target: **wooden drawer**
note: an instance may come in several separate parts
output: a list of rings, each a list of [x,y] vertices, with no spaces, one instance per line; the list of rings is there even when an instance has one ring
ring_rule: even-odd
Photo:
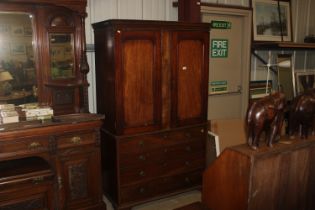
[[[163,145],[166,147],[171,146],[177,144],[181,144],[185,142],[189,142],[194,140],[198,140],[203,139],[201,140],[205,141],[206,135],[206,131],[205,126],[197,126],[199,127],[186,128],[169,132],[162,134],[159,135],[163,135],[163,140],[164,138]]]
[[[57,141],[58,149],[61,149],[70,148],[74,146],[79,146],[86,145],[94,143],[96,139],[94,131],[87,131],[89,132],[76,133],[72,133],[64,135],[59,136],[57,137]]]
[[[53,209],[52,205],[53,187],[53,172],[50,167],[48,163],[42,159],[35,157],[29,157],[31,158],[26,158],[14,160],[2,161],[0,163],[0,169],[1,173],[0,178],[0,210],[19,209],[27,210],[48,209]]]
[[[188,158],[193,155],[197,153],[203,153],[204,155],[205,147],[205,139],[194,139],[194,140],[187,142],[181,143],[183,144],[178,144],[166,147],[163,149],[165,157],[170,160],[173,159]]]
[[[177,130],[169,131],[165,131],[153,134],[142,135],[119,139],[119,152],[123,154],[124,153],[128,154],[131,153],[137,153],[145,151],[154,150],[159,148],[163,145],[164,146],[169,146],[187,141],[190,141],[194,139],[198,139],[202,138],[203,140],[206,136],[205,126],[197,126],[199,127],[188,128]]]
[[[120,169],[120,184],[123,186],[142,182],[142,183],[148,180],[156,179],[156,178],[167,175],[174,175],[187,172],[192,171],[199,169],[203,169],[205,165],[205,161],[204,157],[201,152],[200,154],[194,154],[189,157],[181,159],[170,159],[166,158],[162,159],[158,162],[144,165],[143,166]]]
[[[152,151],[144,151],[141,153],[125,153],[119,154],[119,160],[120,164],[119,165],[121,169],[139,166],[144,166],[150,164],[157,164],[161,162],[161,160],[165,155],[167,151],[162,148],[159,148],[159,149]]]
[[[149,181],[121,188],[120,195],[120,203],[133,202],[169,193],[178,191],[189,188],[194,187],[201,185],[202,175],[202,171],[198,170],[200,171],[196,171],[184,174],[174,176],[164,177]]]
[[[29,154],[37,154],[41,152],[45,152],[49,150],[49,136],[44,136],[42,137],[22,138],[16,140],[3,142],[0,142],[0,157],[15,155],[14,156]]]
[[[155,150],[161,148],[163,143],[163,139],[160,134],[151,134],[147,135],[142,135],[119,139],[119,151],[122,155],[127,154],[137,154],[142,153],[145,151]]]

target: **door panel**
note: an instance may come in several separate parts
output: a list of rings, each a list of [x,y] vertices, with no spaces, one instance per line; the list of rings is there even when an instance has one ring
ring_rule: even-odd
[[[173,42],[176,46],[173,47],[171,56],[173,56],[172,75],[173,88],[172,89],[172,124],[175,126],[180,125],[184,125],[193,123],[204,122],[205,120],[207,104],[206,97],[207,91],[208,73],[207,68],[208,63],[205,63],[205,53],[205,49],[208,45],[208,38],[206,32],[205,34],[190,32],[179,32],[173,34]]]
[[[211,29],[210,34],[210,45],[212,40],[227,40],[228,42],[227,57],[211,57],[211,48],[210,50],[209,79],[209,83],[215,81],[227,81],[227,90],[225,93],[215,94],[209,94],[208,101],[208,120],[217,119],[225,119],[244,118],[246,112],[248,101],[248,94],[249,74],[251,31],[250,14],[252,13],[248,10],[234,9],[229,8],[223,9],[204,7],[202,11],[202,22],[221,21],[226,21],[231,23],[231,28],[227,29]]]
[[[144,32],[131,31],[127,32],[122,32],[122,43],[121,50],[122,54],[121,59],[121,72],[117,74],[122,76],[121,91],[122,97],[120,105],[122,106],[122,119],[123,124],[122,126],[126,133],[132,130],[152,130],[160,126],[161,122],[161,72],[160,57],[161,53],[160,46],[160,34],[157,32]]]

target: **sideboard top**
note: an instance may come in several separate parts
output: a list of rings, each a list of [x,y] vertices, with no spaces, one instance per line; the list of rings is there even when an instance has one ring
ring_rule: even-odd
[[[39,128],[51,126],[57,126],[71,124],[77,124],[85,122],[94,121],[100,121],[104,119],[104,115],[96,114],[84,113],[80,113],[78,114],[69,114],[65,115],[53,116],[52,119],[46,120],[21,121],[17,123],[3,124],[0,125],[0,135],[6,132],[17,131],[25,130],[35,128]]]

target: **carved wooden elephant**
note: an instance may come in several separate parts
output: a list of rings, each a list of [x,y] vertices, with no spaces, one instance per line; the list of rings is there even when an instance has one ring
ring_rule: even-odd
[[[277,92],[258,100],[253,102],[249,107],[247,111],[246,119],[247,139],[248,144],[252,149],[256,149],[259,145],[260,137],[264,130],[266,138],[267,145],[271,147],[276,137],[279,133],[281,129],[283,121],[285,103],[286,103],[285,97],[283,93]]]
[[[294,99],[290,109],[289,118],[289,135],[292,136],[297,132],[299,131],[300,125],[301,127],[301,138],[307,138],[309,130],[314,129],[315,107],[315,89],[310,89],[296,97]]]

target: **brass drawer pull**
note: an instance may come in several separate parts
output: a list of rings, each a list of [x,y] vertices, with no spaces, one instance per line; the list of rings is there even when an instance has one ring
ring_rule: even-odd
[[[185,150],[189,152],[191,151],[191,147],[190,146],[186,146]]]
[[[145,172],[144,171],[140,171],[139,174],[139,176],[143,176],[141,177],[145,176]]]
[[[35,149],[40,147],[42,145],[38,142],[33,142],[29,144],[28,148],[31,149]]]
[[[32,183],[36,185],[41,183],[41,181],[42,183],[44,179],[42,176],[40,177],[33,178],[32,182],[34,182]]]
[[[191,138],[191,134],[190,133],[186,133],[185,135],[187,138]]]
[[[139,141],[138,145],[139,143],[139,146],[144,146],[144,142],[143,141]]]
[[[145,188],[141,187],[139,190],[139,193],[144,193],[145,192]]]
[[[71,142],[74,144],[78,144],[81,143],[81,137],[77,136],[75,136],[71,138]]]
[[[189,161],[185,161],[185,165],[188,166],[190,165],[190,162]]]
[[[139,160],[144,160],[142,161],[146,160],[146,156],[142,155],[140,155],[139,158]]]

